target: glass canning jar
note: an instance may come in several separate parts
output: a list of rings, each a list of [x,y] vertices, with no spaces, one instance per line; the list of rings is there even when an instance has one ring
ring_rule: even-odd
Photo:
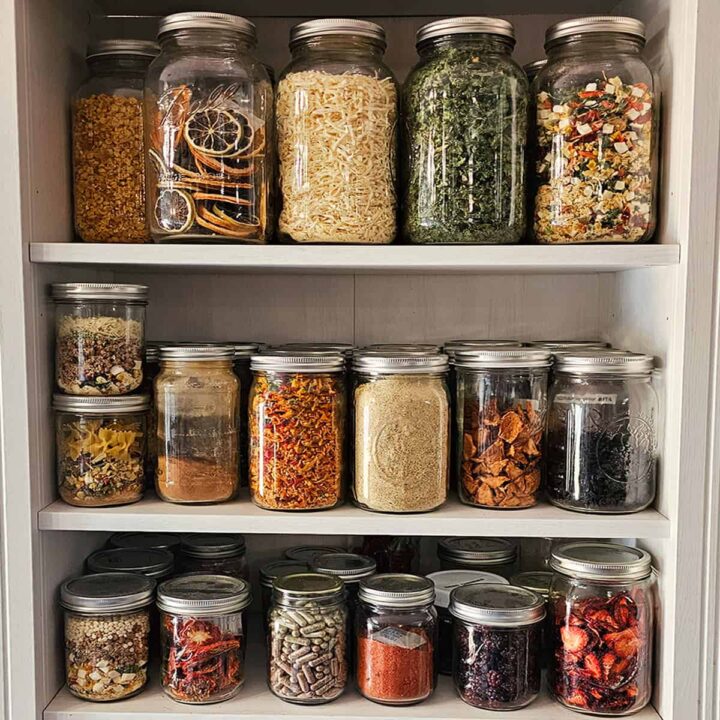
[[[317,355],[268,353],[252,357],[251,365],[254,375],[249,402],[249,481],[252,500],[260,507],[277,510],[315,510],[332,508],[342,502],[346,459],[346,390],[344,358],[338,353]]]
[[[267,630],[267,620],[272,598],[272,587],[275,579],[286,575],[290,575],[308,572],[309,568],[308,563],[292,560],[274,560],[262,566],[259,571],[259,581],[261,589],[261,593],[263,620],[263,625],[266,632]]]
[[[138,389],[142,385],[145,335],[145,308],[147,304],[147,286],[109,283],[60,283],[51,285],[51,296],[55,304],[55,378],[58,389],[68,395],[124,395]]]
[[[56,433],[56,469],[59,494],[64,502],[75,506],[92,507],[130,504],[141,499],[145,488],[146,419],[149,403],[148,395],[104,397],[71,396],[55,394],[53,398]]]
[[[601,513],[623,513],[641,511],[653,502],[656,488],[658,400],[652,384],[653,360],[650,356],[629,353],[591,352],[558,354],[554,370],[554,381],[551,389],[546,446],[547,496],[552,503],[570,510]]]
[[[240,479],[242,487],[247,487],[249,474],[248,465],[248,429],[249,393],[252,382],[251,363],[252,355],[260,352],[263,344],[255,342],[231,342],[234,351],[233,368],[239,382],[239,417],[238,421],[239,431],[239,449]]]
[[[337,546],[300,545],[287,548],[282,555],[286,559],[304,563],[309,566],[316,558],[322,555],[337,553],[346,553],[347,549]]]
[[[92,553],[86,560],[87,569],[89,573],[126,572],[144,575],[159,583],[169,578],[175,572],[175,557],[169,550],[150,548],[107,548]]]
[[[453,675],[455,686],[463,701],[474,707],[490,710],[515,710],[529,705],[539,694],[541,682],[541,626],[546,614],[544,599],[539,595],[523,588],[501,585],[471,583],[454,589],[450,597],[450,611],[454,618]]]
[[[159,360],[161,343],[155,342],[147,342],[145,350],[145,363],[144,376],[142,388],[150,397],[150,405],[147,418],[147,435],[145,468],[147,477],[154,477],[157,460],[157,417],[154,396],[154,381],[160,370]]]
[[[406,705],[418,703],[430,697],[435,689],[437,670],[435,661],[438,633],[436,612],[433,604],[435,594],[433,582],[426,578],[405,574],[378,574],[361,581],[356,619],[356,641],[357,645],[356,678],[358,689],[365,698],[385,705]]]
[[[496,348],[492,349],[457,351],[454,356],[456,380],[456,475],[460,499],[467,504],[500,509],[510,509],[530,507],[536,504],[541,482],[547,402],[547,382],[551,356],[548,351],[534,348]]]
[[[574,710],[596,715],[619,716],[637,712],[648,704],[652,691],[652,666],[654,627],[655,581],[649,553],[636,548],[599,542],[575,542],[560,547],[553,553],[551,564],[554,574],[549,600],[549,623],[551,654],[549,680],[550,691],[560,703]]]
[[[156,475],[156,489],[162,499],[171,502],[192,504],[223,502],[235,496],[238,486],[238,381],[232,370],[233,349],[229,346],[191,345],[170,345],[161,348],[161,371],[155,381],[155,395],[158,423],[158,459]]]
[[[562,21],[547,29],[545,45],[549,63],[536,75],[531,92],[535,106],[536,143],[534,218],[533,238],[540,243],[629,243],[646,242],[652,237],[656,222],[656,198],[660,90],[656,76],[641,55],[645,42],[645,26],[635,18],[595,16]]]
[[[354,357],[353,366],[355,377],[353,396],[355,461],[354,466],[354,499],[359,506],[367,510],[396,513],[431,511],[441,506],[447,499],[449,475],[449,448],[450,410],[446,379],[448,365],[447,356],[437,353],[427,354],[394,353],[372,354],[363,352]]]
[[[386,44],[384,30],[378,25],[364,20],[340,19],[320,19],[303,22],[292,28],[290,35],[291,62],[280,75],[276,93],[277,134],[281,204],[278,230],[281,241],[301,243],[391,243],[396,234],[396,159],[398,96],[396,81],[382,59]]]
[[[447,537],[438,541],[437,554],[442,570],[466,569],[481,570],[497,574],[509,580],[516,567],[518,553],[517,546],[508,540],[497,538],[475,537]]]
[[[180,536],[174,533],[152,532],[121,532],[112,534],[108,541],[108,547],[113,548],[144,548],[168,550],[176,557],[178,553],[181,540]]]
[[[526,152],[529,94],[527,76],[511,56],[515,41],[514,28],[508,21],[490,17],[462,17],[437,20],[418,29],[416,44],[420,60],[409,75],[403,88],[404,140],[403,158],[405,162],[403,216],[404,237],[412,243],[469,243],[499,244],[518,243],[524,235],[526,222],[525,207]]]
[[[179,564],[180,571],[186,573],[200,572],[204,574],[225,575],[239,579],[248,580],[248,569],[245,540],[242,535],[233,535],[208,533],[187,535],[183,537],[180,549]]]
[[[221,575],[201,574],[190,574],[177,577],[160,584],[157,595],[157,605],[161,615],[161,680],[164,691],[174,701],[191,704],[209,704],[227,700],[238,694],[245,682],[245,659],[247,640],[246,608],[251,604],[250,586],[246,581]]]
[[[72,104],[72,143],[74,222],[76,235],[85,242],[150,242],[150,236],[145,214],[145,169],[143,127],[143,80],[148,66],[160,49],[155,43],[137,40],[114,39],[97,42],[89,47],[86,58],[90,76],[75,94]]]
[[[356,552],[373,558],[376,563],[378,572],[387,573],[417,574],[419,568],[420,538],[411,536],[392,536],[371,535],[364,536]]]
[[[348,674],[346,625],[347,611],[344,598],[345,590],[341,578],[315,573],[302,573],[278,577],[273,582],[273,599],[268,618],[268,684],[272,693],[284,701],[299,704],[320,704],[332,701],[342,694],[346,686]]]
[[[60,604],[64,609],[66,682],[70,692],[79,698],[97,702],[111,701],[129,697],[138,694],[146,686],[150,624],[149,609],[153,602],[155,582],[145,576],[129,573],[114,572],[83,576],[68,580],[60,588]]]
[[[145,81],[145,101],[148,195],[147,209],[152,237],[158,242],[266,243],[270,235],[273,136],[272,88],[266,69],[255,57],[256,34],[254,24],[244,18],[223,13],[182,12],[161,19],[158,34],[161,52],[148,69]]]

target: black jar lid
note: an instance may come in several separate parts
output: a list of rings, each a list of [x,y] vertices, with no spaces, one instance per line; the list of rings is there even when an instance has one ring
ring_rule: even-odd
[[[223,615],[238,612],[248,606],[252,600],[249,583],[244,580],[222,575],[204,574],[187,574],[165,581],[158,587],[157,604],[159,609],[171,613],[182,615]]]
[[[346,583],[357,583],[363,578],[375,574],[377,566],[375,560],[367,556],[354,553],[330,553],[315,557],[310,564],[311,571],[340,577]]]
[[[453,590],[450,597],[450,613],[457,618],[470,622],[499,627],[512,627],[537,623],[543,619],[546,614],[544,598],[536,593],[525,588],[508,585],[477,583],[469,583]]]
[[[244,536],[237,534],[224,534],[205,533],[187,535],[182,538],[181,550],[184,555],[197,558],[219,558],[239,556],[245,554],[246,546]]]
[[[374,605],[384,606],[396,608],[409,608],[420,607],[434,602],[435,596],[435,588],[431,579],[410,574],[394,573],[383,573],[364,578],[360,582],[359,599]]]
[[[165,549],[173,552],[177,550],[181,543],[181,537],[175,533],[153,532],[122,532],[113,534],[109,539],[108,546],[118,548],[148,548]]]
[[[119,572],[130,572],[144,575],[156,579],[163,579],[173,574],[175,558],[173,554],[167,550],[150,548],[112,548],[100,550],[90,555],[87,560],[88,571],[94,573]]]
[[[439,540],[437,550],[437,555],[442,560],[454,561],[470,565],[499,565],[513,562],[517,555],[517,547],[508,540],[497,538],[475,537],[449,537]]]
[[[86,575],[70,579],[62,584],[60,592],[60,603],[65,609],[82,614],[107,614],[137,610],[152,604],[155,590],[155,581],[145,576],[133,573],[114,572]]]
[[[342,599],[344,595],[344,583],[339,577],[311,572],[279,576],[274,579],[272,585],[274,599],[281,604],[287,601],[300,600],[329,601]]]
[[[288,575],[300,574],[308,572],[309,568],[307,563],[291,560],[275,560],[266,564],[261,567],[259,572],[260,580],[260,584],[265,587],[272,587],[273,582],[276,578]]]
[[[294,546],[285,550],[284,555],[285,559],[303,563],[309,565],[315,557],[326,554],[335,553],[346,553],[346,550],[337,546],[325,546],[302,545],[298,546]]]

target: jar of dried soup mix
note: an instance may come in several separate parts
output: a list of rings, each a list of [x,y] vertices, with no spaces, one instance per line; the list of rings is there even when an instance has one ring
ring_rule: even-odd
[[[517,546],[508,540],[498,538],[476,537],[447,537],[438,541],[437,554],[442,570],[461,569],[480,570],[500,575],[508,580],[514,572],[518,556]]]
[[[551,391],[546,445],[547,495],[552,503],[570,510],[601,513],[621,513],[641,511],[653,502],[656,486],[658,399],[652,384],[653,360],[650,356],[628,353],[587,351],[557,354]]]
[[[161,680],[165,693],[175,701],[191,704],[209,704],[231,699],[241,690],[245,679],[245,658],[247,639],[246,609],[251,602],[250,586],[246,581],[220,575],[190,574],[176,577],[163,583],[158,587],[157,602],[161,620],[161,647],[162,651]]]
[[[155,381],[155,397],[158,422],[158,459],[156,475],[156,489],[161,498],[170,502],[192,504],[223,502],[233,497],[238,488],[238,380],[232,369],[233,349],[229,346],[195,345],[173,345],[161,348],[161,371]]]
[[[148,66],[160,49],[155,43],[137,40],[112,39],[101,41],[90,46],[85,58],[91,75],[75,94],[72,105],[73,194],[75,231],[84,242],[150,242],[145,209],[145,167],[143,129],[143,81]]]
[[[61,283],[51,285],[51,296],[55,303],[55,378],[59,390],[69,395],[125,395],[139,388],[143,380],[145,308],[147,304],[147,286],[105,283]]]
[[[551,566],[555,572],[549,596],[549,620],[551,652],[549,682],[551,692],[560,703],[576,711],[609,716],[627,715],[640,710],[648,704],[652,690],[652,667],[654,624],[654,577],[649,553],[636,548],[599,542],[577,542],[561,546],[552,553]]]
[[[645,27],[638,19],[624,17],[586,17],[559,22],[547,30],[545,46],[549,61],[534,80],[531,91],[535,103],[537,140],[534,215],[534,239],[541,243],[631,243],[648,241],[654,232],[656,221],[656,189],[660,90],[655,76],[641,55],[645,42]]]
[[[240,579],[249,580],[245,540],[242,535],[219,534],[208,533],[206,534],[193,534],[184,536],[181,544],[179,562],[179,568],[181,572],[189,573],[200,572],[206,574],[226,575]]]
[[[69,691],[80,698],[97,702],[111,701],[129,697],[138,693],[143,689],[147,681],[148,643],[150,624],[149,610],[154,598],[155,581],[141,575],[129,573],[115,572],[83,576],[66,581],[61,587],[60,602],[65,611],[65,648],[66,680]]]
[[[86,397],[55,394],[53,398],[56,430],[56,469],[60,498],[71,505],[90,507],[130,504],[142,498],[145,486],[146,420],[149,403],[148,395],[138,395],[118,397]]]
[[[269,352],[252,357],[253,382],[249,402],[249,481],[252,499],[260,507],[277,510],[316,510],[333,508],[342,501],[345,469],[346,391],[344,357],[339,354],[282,354]]]

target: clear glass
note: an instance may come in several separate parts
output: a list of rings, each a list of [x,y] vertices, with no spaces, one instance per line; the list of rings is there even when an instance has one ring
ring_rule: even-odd
[[[146,460],[145,465],[147,478],[154,478],[156,470],[157,460],[157,416],[156,405],[154,397],[154,381],[160,370],[159,361],[148,362],[146,357],[143,386],[143,392],[150,396],[150,406],[147,415],[146,452]]]
[[[249,399],[249,428],[250,446],[249,481],[252,499],[260,507],[277,510],[315,510],[332,508],[342,502],[345,468],[346,390],[344,372],[326,373],[255,371]]]
[[[554,504],[570,510],[598,513],[623,513],[641,511],[652,503],[656,490],[658,401],[649,375],[632,376],[578,375],[556,372],[550,395],[546,453],[548,498]]]
[[[453,677],[456,689],[463,701],[474,707],[490,710],[515,710],[529,705],[539,694],[541,682],[541,622],[515,627],[497,627],[454,618]]]
[[[86,507],[108,506],[129,504],[141,500],[145,487],[145,464],[146,424],[145,413],[95,415],[64,411],[56,411],[56,466],[59,494],[62,500],[71,505]]]
[[[354,389],[354,497],[357,504],[365,510],[396,513],[431,511],[441,506],[447,499],[449,476],[449,440],[450,422],[449,399],[445,377],[441,374],[370,374],[356,373]]]
[[[654,624],[654,577],[626,582],[592,581],[571,578],[555,573],[549,599],[549,627],[551,652],[549,682],[550,691],[559,702],[576,711],[597,715],[618,716],[637,712],[648,704],[652,691],[652,667]]]
[[[536,504],[540,488],[543,457],[543,438],[547,412],[547,384],[548,372],[546,368],[512,368],[481,370],[456,367],[457,396],[456,401],[456,474],[460,499],[467,504],[498,509],[513,509],[530,507]]]
[[[72,141],[74,220],[76,235],[85,242],[143,243],[151,241],[145,211],[145,172],[143,126],[143,79],[151,58],[138,55],[101,55],[88,61],[90,77],[78,90],[72,101]]]
[[[403,220],[404,237],[412,243],[465,243],[504,244],[520,242],[525,232],[525,208],[526,148],[529,94],[527,76],[511,56],[512,42],[491,34],[444,35],[419,48],[420,60],[411,72],[403,88],[404,129]]]
[[[79,698],[96,702],[105,702],[130,697],[142,691],[147,681],[148,649],[149,645],[150,617],[148,608],[126,612],[109,614],[82,614],[68,610],[64,612],[66,679],[68,690]]]
[[[418,607],[404,608],[383,607],[360,601],[356,613],[356,641],[357,645],[356,680],[359,692],[369,700],[386,705],[407,705],[421,702],[431,696],[435,688],[437,677],[435,658],[438,636],[438,626],[436,610],[432,604]]]
[[[650,240],[655,229],[657,212],[656,197],[660,92],[657,79],[641,55],[641,43],[629,36],[615,33],[599,33],[590,35],[578,35],[549,49],[548,62],[534,80],[531,91],[536,113],[536,141],[534,213],[534,239],[540,243],[636,243]]]
[[[190,704],[208,704],[224,701],[237,695],[245,682],[245,656],[247,641],[247,629],[245,612],[241,611],[228,614],[188,616],[161,611],[161,644],[162,652],[161,675],[162,686],[166,694],[175,701]]]
[[[371,557],[376,561],[376,573],[396,573],[417,574],[419,570],[419,560],[420,542],[418,537],[373,535],[363,537],[361,546],[354,552]]]
[[[206,556],[202,557],[191,555],[181,549],[179,560],[179,571],[183,573],[200,573],[214,575],[225,575],[244,580],[249,580],[248,564],[244,550],[234,555],[226,556]]]
[[[249,441],[248,433],[249,394],[252,381],[252,375],[250,367],[250,357],[236,357],[233,362],[233,369],[239,381],[239,416],[238,420],[239,432],[239,462],[241,486],[247,487],[249,475],[248,452],[248,445]]]
[[[280,76],[277,88],[276,110],[278,138],[279,188],[282,206],[279,218],[278,236],[284,242],[378,244],[392,242],[396,234],[396,163],[398,89],[392,73],[382,60],[383,47],[362,36],[313,37],[292,48],[292,61]]]
[[[235,496],[238,488],[238,382],[229,359],[214,361],[162,361],[160,373],[155,381],[155,396],[158,426],[158,459],[156,475],[156,489],[162,499],[170,502],[190,504],[214,503],[226,501]]]
[[[145,305],[118,300],[106,300],[100,301],[82,300],[56,301],[55,374],[57,387],[64,393],[71,395],[125,395],[139,388],[143,380]]]
[[[458,569],[469,570],[475,570],[493,573],[509,580],[517,570],[517,562],[516,558],[498,563],[496,562],[486,562],[475,560],[467,560],[444,557],[440,559],[440,570],[454,570]]]
[[[347,621],[347,609],[343,600],[331,599],[325,600],[285,599],[280,603],[274,597],[268,616],[268,685],[273,694],[285,701],[298,704],[320,704],[332,701],[341,695],[346,687],[348,674],[346,625]]]
[[[267,243],[271,230],[269,219],[272,179],[273,120],[272,89],[265,67],[254,57],[250,43],[239,33],[220,30],[185,29],[170,33],[161,39],[161,53],[149,68],[145,82],[145,103],[148,191],[147,209],[152,236],[156,242]]]

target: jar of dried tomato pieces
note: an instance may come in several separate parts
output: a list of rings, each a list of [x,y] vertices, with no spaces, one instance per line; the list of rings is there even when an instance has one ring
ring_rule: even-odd
[[[180,571],[188,573],[197,572],[208,574],[226,575],[240,579],[248,580],[248,570],[245,540],[242,535],[235,535],[207,533],[188,535],[183,538],[180,550],[179,565]]]
[[[498,509],[524,508],[535,505],[540,487],[543,456],[543,439],[547,408],[547,382],[551,356],[548,351],[534,348],[462,350],[455,353],[454,360],[457,387],[456,416],[456,463],[459,498],[467,504]]]
[[[278,510],[316,510],[333,508],[342,501],[345,466],[346,392],[344,357],[339,354],[289,354],[269,353],[252,357],[253,382],[250,393],[249,426],[250,445],[249,482],[253,501],[262,508]]]
[[[660,93],[656,77],[641,55],[645,42],[645,26],[633,17],[582,17],[560,22],[547,29],[545,46],[549,62],[537,75],[531,89],[536,111],[536,166],[534,212],[534,239],[541,243],[635,243],[649,241],[655,229],[659,110]]]
[[[655,581],[649,553],[637,548],[598,542],[576,542],[561,546],[552,553],[551,566],[555,572],[549,596],[549,627],[551,635],[550,690],[560,703],[576,711],[609,716],[619,716],[637,712],[648,704],[652,690],[652,667],[654,624],[654,595]]]
[[[250,586],[246,581],[219,575],[190,574],[174,578],[161,584],[158,589],[157,605],[161,613],[161,640],[162,652],[161,679],[164,692],[175,701],[191,704],[206,704],[220,702],[234,697],[241,689],[245,679],[245,658],[247,637],[246,610],[251,601]]]
[[[507,579],[514,573],[518,554],[516,545],[506,539],[479,537],[448,537],[440,540],[437,546],[437,554],[442,570],[462,569],[481,570],[497,574]]]

